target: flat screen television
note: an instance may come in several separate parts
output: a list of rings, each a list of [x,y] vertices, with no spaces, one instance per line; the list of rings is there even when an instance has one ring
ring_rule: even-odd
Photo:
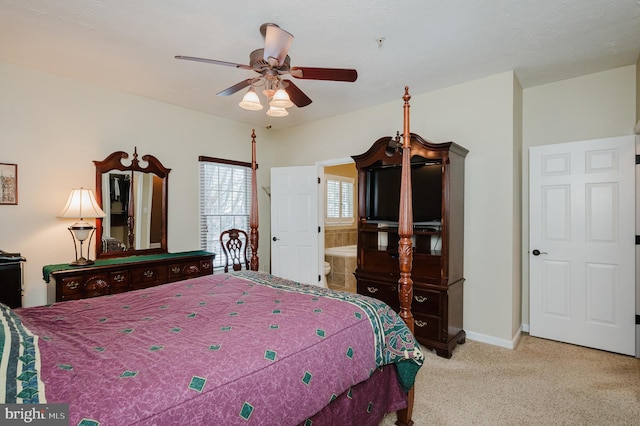
[[[372,168],[367,171],[366,206],[366,220],[374,222],[397,222],[399,218],[400,186],[401,180],[401,165]],[[440,222],[442,218],[442,164],[412,164],[411,169],[413,221],[415,225],[422,224],[429,224]]]

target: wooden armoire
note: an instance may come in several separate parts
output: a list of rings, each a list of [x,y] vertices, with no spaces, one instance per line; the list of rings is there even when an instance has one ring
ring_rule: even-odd
[[[463,292],[464,196],[464,163],[468,150],[452,142],[432,143],[415,134],[411,134],[412,193],[414,217],[412,278],[413,282],[412,312],[415,320],[415,335],[424,347],[435,350],[439,356],[450,358],[456,345],[465,341],[463,326]],[[356,277],[358,293],[380,299],[397,311],[399,307],[398,294],[399,265],[398,260],[398,228],[393,216],[394,191],[399,192],[399,180],[397,186],[390,169],[400,169],[402,154],[399,138],[383,137],[375,142],[367,152],[352,157],[358,170],[358,232]],[[436,171],[436,177],[426,178],[421,177],[428,167],[431,172]]]

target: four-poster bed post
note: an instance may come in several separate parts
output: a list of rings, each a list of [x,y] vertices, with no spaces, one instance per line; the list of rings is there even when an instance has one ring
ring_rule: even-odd
[[[413,253],[412,241],[413,225],[411,174],[410,162],[411,158],[411,137],[409,112],[410,108],[409,101],[411,97],[407,85],[403,96],[404,104],[404,113],[401,180],[398,231],[399,237],[398,247],[400,275],[398,283],[398,296],[400,304],[399,316],[403,319],[413,334],[414,330],[414,318],[411,311],[411,306],[413,295],[413,283],[411,276]],[[252,132],[252,204],[250,214],[250,245],[251,249],[250,270],[258,271],[258,211],[256,166],[256,142],[255,128]],[[407,397],[407,407],[397,412],[397,418],[396,425],[403,426],[413,426],[412,416],[414,397],[414,388],[410,388]]]
[[[252,174],[251,178],[252,192],[252,198],[250,214],[250,231],[249,236],[251,253],[250,262],[250,270],[257,271],[259,267],[258,246],[259,235],[258,230],[259,221],[258,216],[257,180],[256,171],[257,173],[256,152],[256,139],[255,129],[252,129],[252,159],[251,164]]]
[[[413,227],[412,194],[410,159],[411,155],[410,148],[410,142],[411,138],[409,122],[409,101],[411,97],[408,92],[408,87],[405,87],[405,93],[403,97],[404,103],[404,127],[402,153],[402,166],[400,195],[399,218],[398,226],[399,242],[398,248],[399,258],[400,278],[398,282],[398,293],[400,304],[400,310],[399,314],[413,333],[414,330],[414,319],[411,312],[411,303],[413,294],[411,274],[413,255],[412,243]]]
[[[409,102],[410,98],[408,86],[405,86],[405,92],[403,96],[404,104],[403,108],[404,112],[401,180],[398,230],[399,238],[398,248],[400,276],[398,283],[398,294],[400,305],[400,316],[413,334],[414,330],[414,320],[411,310],[411,306],[413,295],[413,283],[411,276],[413,253],[412,243],[413,227],[412,195],[410,158],[411,154],[410,144],[411,140],[409,111],[410,107]],[[407,408],[398,412],[396,424],[400,426],[409,426],[413,424],[412,415],[414,396],[414,387],[409,390],[407,397]]]

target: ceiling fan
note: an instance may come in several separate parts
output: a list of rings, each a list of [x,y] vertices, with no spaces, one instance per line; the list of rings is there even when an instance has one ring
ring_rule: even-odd
[[[260,31],[265,41],[264,48],[254,50],[250,55],[249,65],[240,64],[210,59],[179,55],[174,57],[178,59],[196,61],[256,71],[260,76],[244,80],[218,93],[218,97],[231,95],[244,88],[250,86],[250,93],[255,87],[264,86],[263,93],[272,101],[271,105],[274,106],[274,99],[276,104],[301,107],[309,105],[312,101],[307,95],[290,80],[281,78],[285,75],[290,75],[295,78],[302,79],[354,82],[357,78],[357,71],[353,69],[305,67],[291,67],[288,52],[294,36],[273,23],[265,23],[260,26]],[[279,103],[278,89],[284,90],[291,102],[284,101]],[[261,104],[260,106],[252,109],[262,109]]]

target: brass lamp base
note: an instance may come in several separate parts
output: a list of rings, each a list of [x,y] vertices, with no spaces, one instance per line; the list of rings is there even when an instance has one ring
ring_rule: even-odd
[[[74,266],[83,266],[95,264],[93,260],[86,259],[82,257],[70,263],[69,264],[69,265]]]

